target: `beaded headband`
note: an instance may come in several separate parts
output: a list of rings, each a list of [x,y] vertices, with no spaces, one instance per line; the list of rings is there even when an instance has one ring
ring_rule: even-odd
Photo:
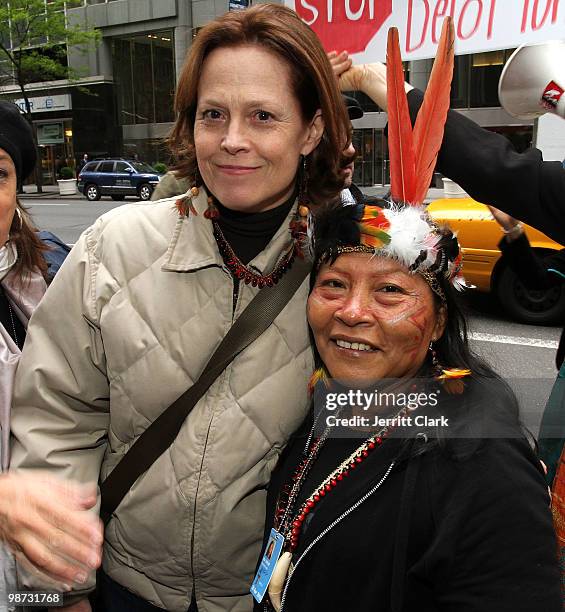
[[[445,293],[441,287],[440,278],[444,278],[457,289],[464,288],[464,281],[460,274],[462,259],[459,243],[449,228],[439,226],[430,219],[423,207],[394,204],[387,200],[380,200],[379,205],[348,204],[344,205],[340,203],[321,208],[310,221],[313,226],[310,245],[316,269],[324,263],[333,262],[339,255],[357,252],[368,253],[397,260],[412,273],[419,273],[441,300],[445,302]]]

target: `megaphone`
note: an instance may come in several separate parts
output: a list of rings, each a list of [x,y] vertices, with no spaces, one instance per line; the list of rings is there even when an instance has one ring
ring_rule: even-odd
[[[529,46],[521,46],[513,53],[505,65],[499,81],[499,97],[502,107],[510,114],[521,119],[534,119],[548,112],[553,113],[565,119],[565,41],[550,41]]]

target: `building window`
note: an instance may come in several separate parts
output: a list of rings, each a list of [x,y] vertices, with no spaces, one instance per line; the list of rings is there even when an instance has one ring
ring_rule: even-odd
[[[113,71],[117,87],[119,118],[122,125],[169,122],[173,120],[173,102],[175,83],[173,40],[173,32],[168,30],[125,38],[117,38],[113,40]]]
[[[469,108],[492,107],[500,106],[498,95],[498,84],[504,65],[515,49],[499,50],[468,55],[456,56],[454,73],[451,94],[451,107],[456,108]]]
[[[469,71],[468,67],[469,63],[469,55],[459,55],[454,57],[454,69],[451,90],[451,99],[450,104],[452,108],[469,108]]]
[[[498,91],[498,83],[505,61],[505,52],[502,50],[475,54],[471,56],[470,89],[470,107],[494,107],[499,106]]]

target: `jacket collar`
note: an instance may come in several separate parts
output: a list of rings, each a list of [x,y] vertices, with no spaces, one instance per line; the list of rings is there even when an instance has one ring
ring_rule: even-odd
[[[190,198],[196,215],[191,212],[188,216],[179,216],[176,222],[170,242],[165,256],[165,260],[161,268],[163,271],[190,272],[213,266],[224,267],[224,263],[213,234],[212,222],[203,215],[208,206],[206,189],[200,188],[197,196],[192,197],[188,191],[186,196]],[[296,212],[297,202],[295,202],[289,213],[265,249],[258,254],[248,265],[262,274],[269,273],[274,268],[291,239],[290,235],[289,226],[291,219]],[[177,200],[178,198],[171,199],[172,204]]]
[[[35,270],[29,273],[29,275],[21,285],[19,273],[12,269],[2,281],[2,286],[11,305],[22,323],[26,326],[31,316],[45,292],[47,287],[44,279],[40,272]]]

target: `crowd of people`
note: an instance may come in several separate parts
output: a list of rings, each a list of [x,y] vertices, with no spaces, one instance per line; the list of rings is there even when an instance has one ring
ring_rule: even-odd
[[[503,137],[487,132],[449,108],[448,88],[436,86],[452,78],[452,24],[446,19],[440,44],[443,60],[426,95],[404,83],[395,33],[390,32],[388,64],[353,65],[347,53],[326,53],[313,31],[288,7],[264,4],[218,17],[199,31],[184,62],[175,97],[176,120],[169,141],[177,166],[159,186],[150,205],[123,205],[102,216],[81,235],[47,290],[47,250],[17,198],[17,186],[35,166],[35,148],[29,126],[12,104],[0,104],[0,409],[1,424],[0,529],[4,591],[51,588],[63,592],[66,612],[214,612],[336,610],[557,612],[562,606],[557,546],[543,467],[520,425],[518,402],[505,382],[471,350],[456,291],[461,288],[461,250],[454,233],[429,219],[422,202],[435,166],[472,195],[561,239],[560,200],[565,192],[565,171],[533,150],[517,155]],[[388,112],[392,191],[387,199],[367,198],[353,183],[352,123],[363,111],[344,91],[363,91]],[[348,423],[341,438],[320,422],[318,397],[370,386],[374,392],[436,397],[435,404],[395,408],[372,402],[375,425],[363,421],[356,407],[347,406],[336,415]],[[430,121],[430,99],[444,106]],[[500,216],[513,235],[515,222]]]

